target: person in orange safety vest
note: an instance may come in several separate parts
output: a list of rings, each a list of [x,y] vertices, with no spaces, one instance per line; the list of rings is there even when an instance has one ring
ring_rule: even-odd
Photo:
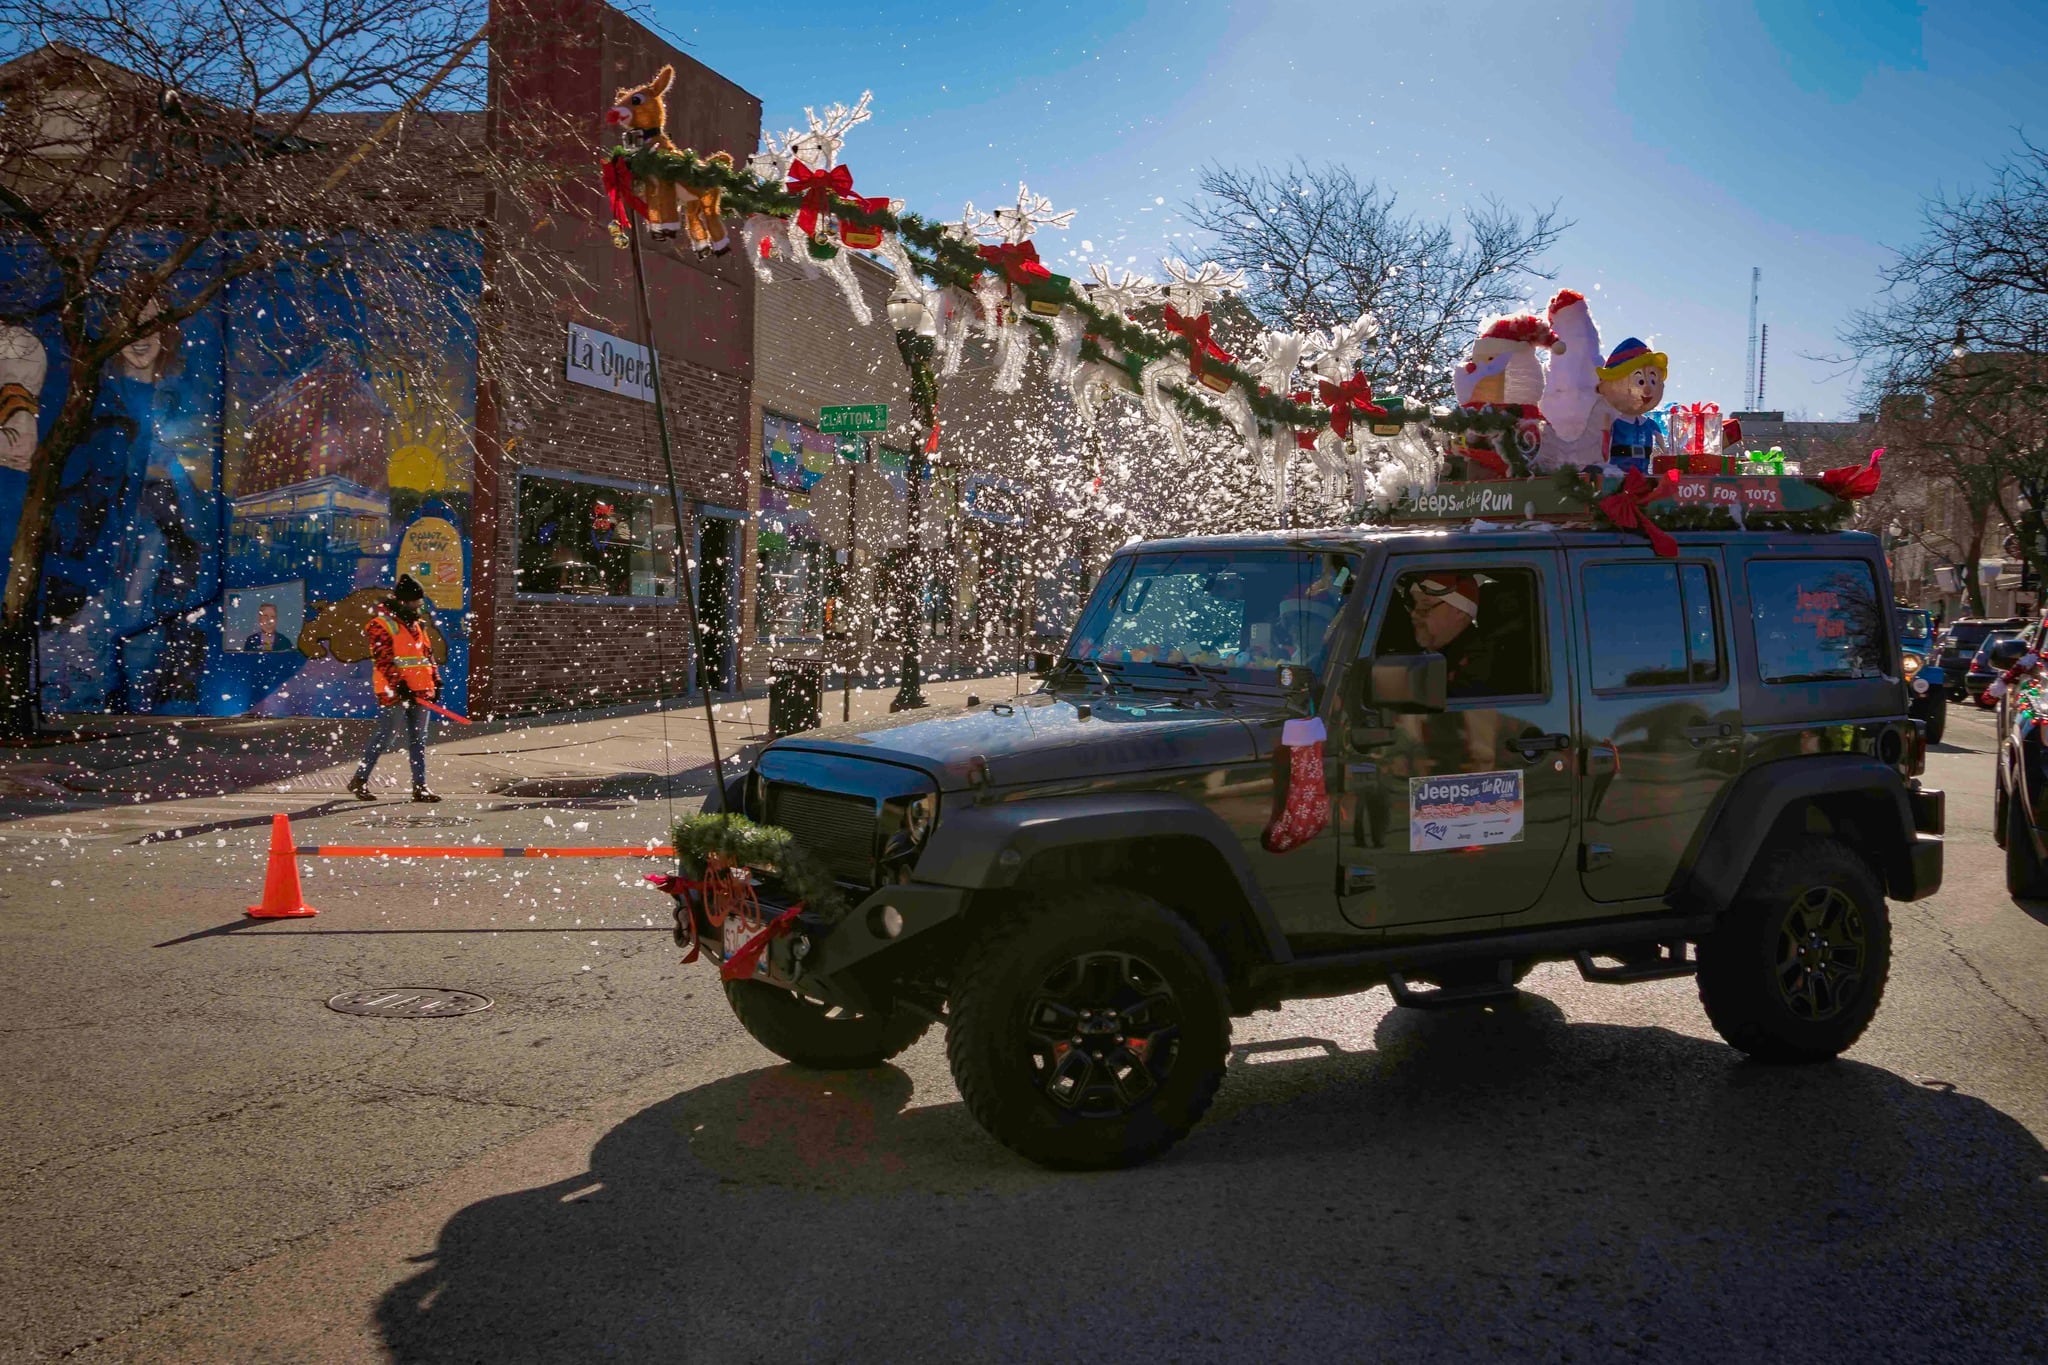
[[[368,781],[382,750],[395,741],[401,722],[405,731],[413,784],[412,801],[437,802],[442,799],[427,787],[425,753],[431,715],[420,703],[437,699],[439,683],[429,632],[422,613],[424,590],[410,575],[401,574],[391,596],[378,605],[364,629],[373,662],[372,684],[381,711],[365,752],[348,789],[361,800],[373,800]]]

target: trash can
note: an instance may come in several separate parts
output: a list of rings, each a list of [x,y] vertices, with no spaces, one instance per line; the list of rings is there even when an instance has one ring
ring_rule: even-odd
[[[770,660],[770,689],[769,726],[772,737],[779,737],[818,727],[822,720],[822,697],[826,662],[813,658],[780,658]]]

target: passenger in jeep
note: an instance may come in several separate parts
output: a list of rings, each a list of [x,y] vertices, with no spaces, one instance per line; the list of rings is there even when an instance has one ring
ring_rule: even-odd
[[[1408,617],[1418,650],[1443,654],[1447,661],[1448,696],[1455,698],[1493,695],[1493,652],[1487,640],[1475,628],[1480,588],[1474,574],[1436,570],[1416,577],[1406,586],[1409,599]]]

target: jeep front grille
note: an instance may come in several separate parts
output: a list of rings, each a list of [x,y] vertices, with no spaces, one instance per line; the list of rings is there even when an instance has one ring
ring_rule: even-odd
[[[768,822],[788,830],[803,848],[819,860],[838,878],[867,885],[873,884],[877,814],[875,803],[868,798],[770,783],[767,814]]]

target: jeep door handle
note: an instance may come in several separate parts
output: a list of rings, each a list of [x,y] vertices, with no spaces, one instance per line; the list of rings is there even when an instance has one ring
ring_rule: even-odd
[[[1695,746],[1700,746],[1709,740],[1730,737],[1734,731],[1731,723],[1723,722],[1686,726],[1681,733]]]
[[[1570,747],[1572,741],[1570,735],[1563,733],[1550,733],[1524,736],[1508,741],[1508,747],[1515,749],[1527,760],[1532,760],[1538,752],[1549,750],[1562,750]]]

